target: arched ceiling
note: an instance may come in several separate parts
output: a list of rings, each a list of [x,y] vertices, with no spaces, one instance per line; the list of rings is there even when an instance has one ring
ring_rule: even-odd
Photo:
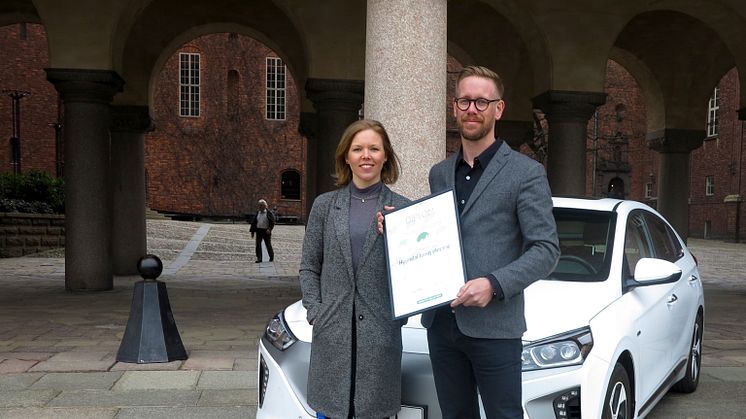
[[[733,56],[715,31],[699,20],[679,12],[669,11],[653,11],[640,14],[631,19],[620,33],[615,44],[616,48],[625,52],[630,59],[624,59],[625,55],[617,52],[616,60],[624,65],[630,62],[632,57],[638,62],[628,68],[638,81],[642,80],[641,86],[648,85],[647,91],[652,90],[652,78],[660,91],[664,102],[662,107],[648,105],[649,118],[659,126],[648,126],[652,130],[661,129],[666,126],[679,128],[702,129],[708,99],[714,87],[723,75],[735,65]],[[638,71],[643,68],[648,75]],[[665,110],[665,114],[659,114]]]
[[[496,69],[506,81],[508,106],[505,118],[530,121],[531,98],[548,90],[600,92],[603,88],[607,58],[611,58],[628,68],[647,92],[652,127],[700,128],[703,111],[714,84],[732,67],[746,69],[746,2],[739,0],[593,0],[449,0],[448,5],[448,52],[464,64],[477,63]],[[147,104],[149,84],[162,62],[182,43],[206,33],[229,31],[248,35],[268,45],[284,59],[299,86],[303,86],[307,78],[364,79],[365,62],[366,0],[324,0],[323,6],[306,0],[249,1],[245,0],[82,0],[63,2],[56,0],[1,0],[0,22],[36,22],[44,24],[49,38],[51,67],[114,70],[126,80],[125,91],[114,99],[121,104]],[[746,70],[738,71],[742,86],[746,84]],[[741,104],[746,103],[746,89],[741,89]]]
[[[504,119],[530,121],[532,117],[532,109],[531,96],[539,90],[548,87],[549,59],[544,49],[544,45],[528,15],[522,10],[514,6],[512,2],[496,1],[488,2],[476,0],[461,0],[448,2],[448,50],[451,55],[464,65],[474,64],[487,66],[497,72],[503,79],[506,88],[505,97],[507,103]]]
[[[303,39],[286,15],[271,2],[248,2],[236,0],[213,0],[209,2],[186,2],[179,0],[153,0],[137,13],[118,25],[114,45],[118,48],[114,52],[115,68],[127,82],[123,94],[117,96],[116,100],[128,103],[147,104],[150,82],[165,61],[181,44],[201,35],[220,32],[236,32],[250,36],[266,44],[281,56],[301,87],[307,75],[307,62]]]
[[[31,0],[4,0],[0,2],[0,26],[5,26],[11,24],[22,22],[31,23],[41,23],[41,20]]]

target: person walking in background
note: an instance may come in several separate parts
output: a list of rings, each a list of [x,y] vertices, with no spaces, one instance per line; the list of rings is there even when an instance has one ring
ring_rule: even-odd
[[[453,188],[456,194],[467,281],[451,304],[423,313],[421,322],[428,330],[428,344],[439,403],[445,419],[480,419],[478,393],[488,418],[523,418],[521,386],[522,372],[521,361],[522,345],[521,338],[526,329],[523,290],[536,280],[546,277],[555,266],[559,255],[559,248],[550,190],[543,165],[511,149],[504,141],[495,138],[495,123],[500,119],[505,108],[503,83],[498,75],[485,67],[468,66],[460,73],[452,106],[461,137],[461,150],[434,166],[429,173],[430,192],[437,193]]]
[[[399,162],[384,127],[375,120],[360,120],[351,124],[345,131],[337,148],[335,162],[338,189],[318,196],[313,203],[306,229],[299,272],[303,304],[307,311],[307,321],[313,325],[311,354],[308,381],[308,403],[321,417],[332,418],[380,419],[395,415],[401,408],[401,321],[393,320],[383,237],[376,230],[375,214],[385,206],[404,206],[410,201],[392,191],[385,185],[395,183],[399,174]]]
[[[271,233],[275,223],[275,217],[273,213],[268,210],[268,203],[263,199],[258,200],[258,206],[257,213],[251,224],[250,231],[252,239],[256,236],[255,244],[256,258],[255,264],[262,262],[262,250],[261,243],[264,242],[268,253],[270,262],[274,262],[274,253],[271,242]]]

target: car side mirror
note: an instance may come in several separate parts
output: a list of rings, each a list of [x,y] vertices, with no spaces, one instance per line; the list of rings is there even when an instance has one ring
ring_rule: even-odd
[[[638,287],[672,283],[678,281],[682,274],[681,269],[675,264],[665,260],[653,258],[642,258],[637,262],[633,279],[628,279],[625,284],[627,289]]]

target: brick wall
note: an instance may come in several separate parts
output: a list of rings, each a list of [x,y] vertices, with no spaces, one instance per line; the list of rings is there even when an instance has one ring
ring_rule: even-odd
[[[64,215],[7,213],[0,213],[0,257],[17,257],[63,247],[65,246],[65,220]]]
[[[746,186],[746,173],[742,168],[745,153],[744,144],[744,122],[738,120],[736,111],[739,107],[739,87],[737,70],[733,69],[722,78],[718,86],[720,99],[718,135],[704,139],[702,147],[691,153],[690,168],[690,234],[695,237],[730,239],[735,235],[736,204],[724,202],[726,196],[740,194],[743,199]],[[739,215],[740,221],[740,240],[746,239],[746,217],[742,208]],[[705,179],[708,175],[714,178],[714,195],[706,195]],[[706,127],[707,115],[703,115],[702,128]]]
[[[593,196],[606,196],[609,181],[617,176],[624,181],[625,198],[654,204],[651,199],[644,198],[645,183],[654,182],[653,198],[657,196],[656,188],[658,165],[658,154],[647,147],[646,132],[645,104],[642,93],[631,74],[614,61],[607,60],[607,73],[604,90],[607,94],[606,103],[597,109],[597,116],[592,116],[587,127],[588,137],[587,141],[586,194]],[[603,160],[614,160],[614,152],[628,165],[617,171],[615,167],[603,167]],[[627,141],[626,146],[621,146],[616,152],[612,143],[622,138]],[[594,186],[593,160],[595,151],[597,170]]]
[[[283,215],[303,217],[304,211],[306,140],[298,133],[299,113],[298,92],[291,74],[287,74],[286,105],[287,119],[281,121],[265,119],[265,57],[277,55],[261,43],[242,35],[222,33],[204,36],[187,43],[168,60],[157,78],[152,112],[156,130],[146,135],[147,202],[151,208],[162,211],[207,215],[241,215],[255,212],[257,199],[263,198]],[[200,117],[179,117],[179,52],[200,53],[201,80],[200,87],[201,100]],[[301,200],[292,200],[281,197],[281,173],[287,170],[298,171],[301,176]]]
[[[42,25],[34,24],[0,26],[0,50],[3,54],[3,58],[0,62],[0,92],[7,90],[22,90],[32,93],[20,100],[21,168],[24,173],[32,170],[43,171],[53,176],[56,172],[56,163],[55,131],[49,124],[58,122],[58,96],[52,84],[47,81],[44,69],[49,66],[46,33]],[[0,173],[12,172],[9,140],[12,135],[11,98],[8,93],[0,93]]]

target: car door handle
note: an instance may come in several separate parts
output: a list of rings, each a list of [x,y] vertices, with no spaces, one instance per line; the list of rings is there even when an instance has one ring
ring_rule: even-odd
[[[675,294],[673,294],[669,296],[667,300],[667,304],[671,304],[675,303],[678,299],[678,296]]]

